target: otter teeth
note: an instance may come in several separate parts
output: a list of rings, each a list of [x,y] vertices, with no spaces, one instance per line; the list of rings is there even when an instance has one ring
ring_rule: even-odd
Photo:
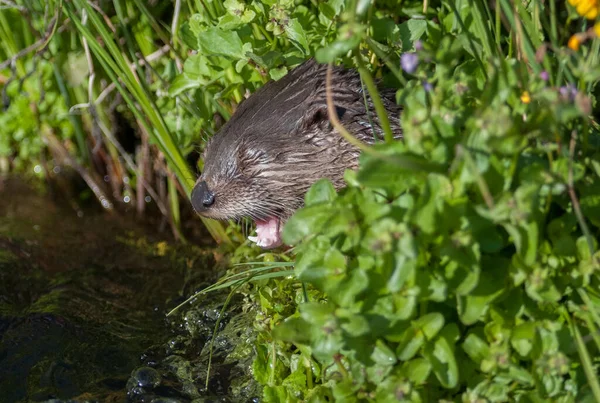
[[[277,217],[273,217],[263,221],[256,221],[256,232],[257,236],[249,236],[248,239],[252,242],[256,243],[260,247],[265,249],[269,249],[274,248],[282,244],[280,232],[280,221]]]

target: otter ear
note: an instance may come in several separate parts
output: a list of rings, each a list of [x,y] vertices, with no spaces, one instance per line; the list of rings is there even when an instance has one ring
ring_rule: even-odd
[[[300,129],[303,130],[311,128],[316,126],[317,127],[331,126],[331,123],[329,119],[328,109],[326,104],[320,104],[312,108],[306,113],[300,123]],[[335,105],[335,109],[338,119],[342,120],[347,111],[347,109],[338,105]]]

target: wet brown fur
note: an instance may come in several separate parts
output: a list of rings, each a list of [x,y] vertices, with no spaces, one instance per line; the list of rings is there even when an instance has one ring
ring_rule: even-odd
[[[204,152],[204,170],[197,182],[206,181],[209,190],[214,193],[214,205],[202,212],[204,216],[217,219],[238,219],[246,216],[260,221],[274,216],[286,219],[298,208],[302,206],[305,193],[314,182],[321,178],[329,178],[337,189],[344,187],[343,174],[346,169],[357,169],[359,152],[334,129],[328,120],[325,81],[327,66],[310,59],[279,80],[269,82],[240,105],[232,117],[209,142]],[[339,120],[348,131],[362,141],[372,143],[375,137],[382,138],[383,134],[373,106],[369,98],[368,115],[359,75],[356,71],[334,66],[332,78],[332,93]],[[401,108],[393,101],[395,90],[380,90],[395,137],[401,137],[399,116]]]

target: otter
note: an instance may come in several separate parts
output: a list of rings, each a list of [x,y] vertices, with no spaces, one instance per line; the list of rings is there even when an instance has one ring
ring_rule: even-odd
[[[344,186],[343,174],[346,169],[357,169],[360,151],[344,139],[329,121],[326,100],[326,75],[328,66],[309,59],[279,80],[269,82],[240,104],[229,121],[208,141],[203,155],[204,168],[191,193],[191,203],[196,212],[205,217],[220,220],[239,219],[247,216],[255,221],[257,236],[248,238],[264,249],[274,248],[282,244],[280,233],[284,222],[303,204],[305,193],[313,183],[322,178],[328,178],[337,190]],[[331,93],[339,121],[352,134],[364,143],[372,143],[384,135],[370,98],[364,94],[358,71],[337,66],[332,69]],[[380,94],[388,114],[394,137],[401,138],[400,115],[401,108],[394,101],[395,90],[381,89]]]

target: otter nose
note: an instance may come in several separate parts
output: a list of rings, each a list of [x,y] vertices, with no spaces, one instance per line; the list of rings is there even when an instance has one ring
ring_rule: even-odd
[[[215,198],[214,193],[209,190],[206,181],[201,182],[197,183],[192,191],[191,198],[191,202],[193,207],[197,212],[201,212],[205,210],[213,204],[214,204]]]

